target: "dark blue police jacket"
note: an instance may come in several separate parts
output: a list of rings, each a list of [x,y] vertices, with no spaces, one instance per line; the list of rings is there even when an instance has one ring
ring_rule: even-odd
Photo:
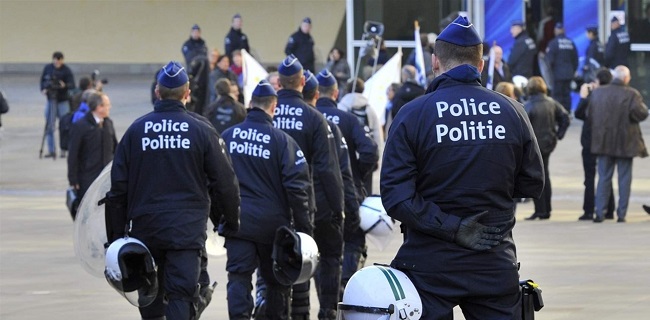
[[[128,209],[123,213],[125,217],[114,217],[123,221],[131,220],[132,226],[131,235],[141,240],[148,246],[170,249],[199,249],[205,245],[207,220],[211,207],[232,226],[237,226],[240,200],[238,183],[229,158],[222,145],[223,141],[206,118],[186,110],[180,101],[172,100],[162,100],[155,103],[154,111],[139,118],[128,128],[118,146],[114,158],[111,175],[111,189],[107,196],[114,202],[118,202]]]
[[[187,67],[189,67],[191,62],[196,56],[203,55],[207,56],[208,50],[204,40],[202,38],[196,39],[196,40],[190,37],[187,41],[185,41],[182,47],[182,51],[185,61]]]
[[[608,39],[605,50],[605,66],[612,69],[619,65],[629,66],[628,60],[628,56],[630,53],[630,37],[627,31],[623,27],[619,27],[619,28],[611,32],[610,36]]]
[[[273,120],[274,126],[289,134],[298,144],[303,152],[310,166],[310,171],[314,176],[318,175],[324,186],[324,191],[332,211],[343,212],[343,185],[338,160],[338,155],[331,141],[334,137],[323,115],[312,107],[305,103],[301,93],[295,90],[281,89],[278,93],[278,101]],[[312,189],[310,205],[314,213],[316,208]]]
[[[544,184],[544,174],[541,157],[534,134],[526,113],[518,102],[482,87],[478,70],[471,65],[461,65],[439,76],[433,81],[425,95],[407,103],[397,115],[390,128],[384,154],[381,176],[381,193],[384,206],[391,217],[401,221],[406,228],[405,239],[393,262],[394,267],[433,272],[444,270],[476,270],[516,268],[515,246],[510,232],[515,224],[513,197],[539,197]],[[473,251],[454,244],[455,238],[461,219],[484,211],[490,212],[478,222],[502,229],[503,237],[500,245],[486,252]]]
[[[224,39],[225,47],[225,52],[231,60],[232,63],[232,51],[237,50],[245,49],[246,51],[250,51],[247,37],[241,30],[235,30],[232,26],[230,30]]]
[[[537,50],[534,40],[531,39],[526,32],[521,32],[515,39],[515,43],[514,43],[507,63],[510,68],[512,75],[521,75],[527,78],[533,76],[533,68],[535,61]]]
[[[326,119],[337,125],[346,141],[349,155],[350,166],[355,180],[362,181],[366,178],[368,174],[372,174],[372,170],[376,165],[379,158],[378,150],[378,146],[369,134],[364,129],[355,116],[349,112],[338,109],[335,101],[328,98],[321,98],[316,101],[316,108],[324,115]]]
[[[306,71],[307,70],[314,71],[314,64],[315,60],[313,48],[314,46],[314,42],[311,34],[307,33],[303,33],[300,28],[290,36],[286,45],[284,51],[286,55],[294,54],[296,58],[300,61]]]
[[[578,67],[578,53],[574,42],[563,34],[557,36],[550,41],[547,47],[546,58],[553,72],[554,80],[572,80]]]
[[[226,142],[226,147],[233,161],[233,166],[239,181],[241,196],[241,229],[236,233],[225,235],[268,244],[272,244],[277,228],[283,226],[290,226],[294,220],[296,230],[310,234],[312,230],[308,201],[310,185],[308,164],[297,143],[286,133],[273,127],[272,118],[260,109],[254,108],[249,111],[245,121],[224,131],[222,136]]]

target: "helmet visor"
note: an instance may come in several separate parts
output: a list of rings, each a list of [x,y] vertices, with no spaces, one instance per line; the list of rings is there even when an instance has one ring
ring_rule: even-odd
[[[389,320],[394,312],[394,307],[392,304],[387,308],[374,307],[370,307],[351,305],[340,303],[338,303],[337,312],[337,320]]]

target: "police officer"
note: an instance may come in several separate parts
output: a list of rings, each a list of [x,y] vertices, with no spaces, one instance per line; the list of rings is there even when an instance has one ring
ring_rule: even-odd
[[[479,80],[484,64],[482,57],[482,40],[471,23],[461,16],[440,33],[435,46],[432,66],[436,77],[424,95],[405,105],[397,115],[389,131],[381,174],[381,192],[383,204],[390,216],[401,221],[406,228],[404,241],[391,265],[407,274],[417,289],[423,304],[422,319],[452,319],[454,305],[459,305],[468,319],[514,319],[521,314],[517,264],[512,232],[515,222],[513,197],[539,197],[543,188],[544,174],[539,149],[526,113],[518,102],[482,87]]]
[[[314,45],[314,41],[310,33],[312,27],[310,18],[306,16],[302,21],[300,26],[297,31],[292,34],[289,38],[284,51],[286,55],[295,55],[306,70],[315,70],[314,67],[315,58],[313,49]]]
[[[201,30],[198,24],[194,24],[191,30],[190,37],[187,41],[185,41],[182,47],[182,51],[185,61],[185,66],[189,67],[193,59],[198,55],[205,55],[207,58],[208,52],[207,47],[204,40],[201,37]]]
[[[357,199],[360,203],[366,197],[367,193],[364,187],[364,182],[369,175],[371,175],[379,157],[377,145],[356,118],[353,114],[337,108],[338,86],[336,78],[325,68],[316,76],[318,83],[319,98],[316,102],[316,108],[329,120],[337,125],[347,143],[347,149],[354,182]],[[354,272],[356,272],[361,262],[361,257],[366,255],[365,233],[358,227],[358,223],[354,221],[358,216],[358,212],[351,212],[346,205],[344,228],[344,246],[343,265],[341,275],[341,289],[343,289]]]
[[[242,16],[238,13],[233,16],[232,21],[231,28],[226,36],[224,41],[225,45],[225,50],[226,56],[227,54],[231,61],[233,61],[232,53],[234,50],[238,50],[245,49],[246,51],[250,51],[248,40],[247,36],[241,31],[242,23]]]
[[[623,65],[629,67],[628,56],[630,53],[630,37],[628,33],[621,24],[618,18],[615,15],[611,20],[611,33],[606,44],[605,55],[605,66],[612,69],[619,65]]]
[[[560,103],[570,115],[571,112],[571,98],[570,94],[571,88],[571,84],[578,66],[578,53],[574,42],[570,39],[566,37],[563,25],[560,21],[555,26],[555,31],[556,37],[551,40],[548,45],[546,51],[546,59],[553,73],[553,77],[552,98]]]
[[[591,25],[586,27],[586,35],[589,40],[589,44],[586,51],[585,58],[585,62],[583,68],[583,79],[585,83],[590,83],[596,81],[596,75],[599,69],[604,63],[604,47],[600,42],[598,38],[598,29],[597,25]]]
[[[332,121],[328,119],[328,124],[334,136],[333,143],[338,155],[339,165],[344,187],[344,208],[345,222],[341,212],[334,212],[330,209],[325,195],[323,191],[323,186],[318,177],[314,177],[314,185],[317,209],[315,221],[314,239],[319,249],[320,255],[319,265],[314,276],[320,304],[318,319],[332,320],[336,319],[336,309],[339,298],[343,249],[343,232],[344,224],[358,228],[359,224],[359,202],[356,195],[354,181],[351,170],[347,143],[337,125]],[[319,96],[319,82],[310,70],[305,70],[304,74],[306,81],[302,92],[306,103],[314,108]]]
[[[274,277],[272,255],[275,232],[280,227],[294,225],[297,231],[312,234],[312,223],[308,203],[310,184],[308,164],[296,141],[283,131],[273,127],[272,118],[277,102],[277,93],[266,80],[261,80],[253,92],[251,103],[252,107],[244,122],[234,126],[223,132],[227,149],[233,160],[233,165],[239,181],[242,199],[241,226],[240,231],[234,231],[224,228],[223,234],[226,238],[228,282],[227,288],[228,310],[230,319],[250,319],[253,308],[251,279],[253,273],[258,266],[266,285],[266,300],[265,319],[289,319],[288,311],[291,287],[282,285]]]
[[[142,319],[192,319],[195,315],[195,307],[198,301],[198,287],[201,251],[205,243],[208,214],[216,226],[222,219],[227,229],[236,231],[239,227],[239,191],[238,182],[220,136],[204,117],[187,111],[184,105],[190,94],[188,75],[179,63],[171,61],[158,73],[156,93],[160,99],[154,104],[154,111],[136,120],[126,131],[116,150],[111,173],[111,187],[106,199],[107,239],[111,242],[128,234],[142,241],[149,249],[156,262],[160,288],[156,299],[151,305],[139,308]]]
[[[512,21],[510,32],[515,41],[511,50],[507,63],[510,68],[512,75],[520,75],[528,78],[533,76],[533,66],[534,66],[537,48],[534,40],[530,38],[524,28],[524,22],[520,20]]]
[[[310,107],[303,99],[302,91],[305,84],[302,65],[295,56],[290,55],[281,62],[278,68],[282,88],[278,93],[278,106],[275,110],[273,123],[275,127],[281,129],[294,138],[304,153],[309,164],[311,173],[315,180],[316,176],[323,187],[322,192],[333,215],[340,215],[343,210],[343,187],[337,152],[332,146],[334,137],[323,115],[314,108]],[[309,319],[309,282],[293,286],[292,319]],[[310,188],[310,206],[312,212],[316,212],[313,188]]]

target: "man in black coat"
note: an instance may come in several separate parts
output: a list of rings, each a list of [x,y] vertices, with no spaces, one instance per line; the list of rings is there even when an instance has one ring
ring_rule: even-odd
[[[226,36],[224,41],[225,45],[225,53],[230,59],[232,62],[232,52],[235,50],[239,50],[244,49],[250,53],[250,50],[247,36],[243,33],[241,29],[242,25],[242,20],[241,15],[238,13],[233,16],[232,21],[231,28]]]
[[[219,133],[221,133],[228,128],[243,121],[246,117],[246,108],[233,97],[232,90],[233,86],[228,78],[222,78],[217,81],[215,87],[218,97],[216,101],[209,105],[204,114]]]
[[[56,125],[56,120],[60,119],[70,111],[69,98],[69,92],[75,88],[74,77],[70,68],[64,62],[64,57],[62,53],[57,51],[52,54],[52,63],[45,66],[42,73],[40,81],[40,87],[42,94],[46,96],[47,100],[45,112],[46,128],[45,133],[47,141],[48,152],[44,157],[56,159],[56,149],[54,139],[54,132]],[[64,157],[66,147],[62,146],[62,151],[61,156]]]
[[[424,88],[418,83],[417,78],[417,72],[414,66],[409,65],[405,65],[401,71],[401,77],[403,84],[395,95],[392,101],[392,106],[391,113],[393,120],[397,113],[403,105],[424,94],[425,92]]]
[[[313,48],[314,46],[314,41],[310,33],[312,26],[311,18],[307,17],[302,20],[299,29],[290,36],[284,50],[286,55],[294,55],[300,62],[303,66],[305,70],[315,70],[314,67],[315,60]]]
[[[111,106],[110,100],[107,95],[101,92],[91,94],[87,102],[90,109],[83,118],[72,125],[71,135],[69,144],[68,167],[68,177],[69,183],[76,191],[78,200],[80,201],[92,183],[99,175],[103,169],[113,158],[114,152],[117,145],[117,141],[112,121],[109,117]],[[71,214],[74,221],[76,214],[76,208],[73,208]]]

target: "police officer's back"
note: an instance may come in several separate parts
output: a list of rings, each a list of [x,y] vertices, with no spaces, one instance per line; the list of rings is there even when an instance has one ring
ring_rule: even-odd
[[[108,242],[113,241],[127,234],[141,240],[150,250],[157,264],[160,287],[156,302],[139,310],[143,318],[155,318],[165,316],[169,319],[190,319],[194,314],[194,306],[190,303],[198,294],[199,258],[201,250],[205,244],[208,214],[215,224],[223,219],[230,229],[237,230],[239,225],[239,190],[237,180],[219,135],[204,117],[187,111],[183,105],[189,96],[189,83],[187,73],[178,62],[171,62],[158,73],[156,90],[160,99],[155,103],[153,111],[137,119],[126,131],[116,150],[111,175],[111,189],[107,195],[106,210]],[[163,302],[163,297],[168,298],[167,307]]]
[[[459,305],[468,318],[515,318],[520,297],[515,247],[511,232],[515,222],[513,197],[538,197],[542,190],[544,174],[539,150],[529,121],[521,105],[511,99],[480,86],[480,71],[483,67],[481,38],[465,17],[459,17],[437,37],[433,66],[436,77],[425,95],[405,105],[395,118],[388,135],[381,174],[381,193],[384,206],[391,217],[401,221],[406,230],[404,241],[391,265],[407,273],[423,298],[423,319],[441,319],[452,313],[453,306]]]
[[[630,37],[628,33],[621,24],[618,18],[615,15],[611,20],[611,33],[608,39],[605,50],[605,66],[612,69],[619,65],[623,65],[629,67],[628,56],[630,53]]]
[[[551,68],[553,75],[552,97],[563,105],[567,112],[571,113],[571,108],[570,85],[578,67],[578,53],[574,42],[566,36],[563,24],[559,22],[556,23],[554,31],[556,35],[549,43],[546,50],[546,59]]]
[[[250,285],[253,272],[257,266],[267,285],[267,298],[265,315],[266,319],[286,319],[291,287],[279,283],[274,277],[271,257],[275,232],[280,227],[293,225],[297,231],[311,234],[313,229],[308,201],[310,185],[308,165],[303,153],[294,139],[281,130],[273,127],[272,115],[276,106],[277,98],[276,92],[266,80],[262,80],[252,94],[252,107],[245,121],[226,130],[223,134],[229,152],[233,159],[234,168],[239,179],[242,201],[241,229],[237,232],[225,229],[222,234],[226,237],[226,245],[228,257],[226,268],[229,273],[228,294],[228,309],[231,319],[250,318],[252,305],[245,303],[250,295]]]

